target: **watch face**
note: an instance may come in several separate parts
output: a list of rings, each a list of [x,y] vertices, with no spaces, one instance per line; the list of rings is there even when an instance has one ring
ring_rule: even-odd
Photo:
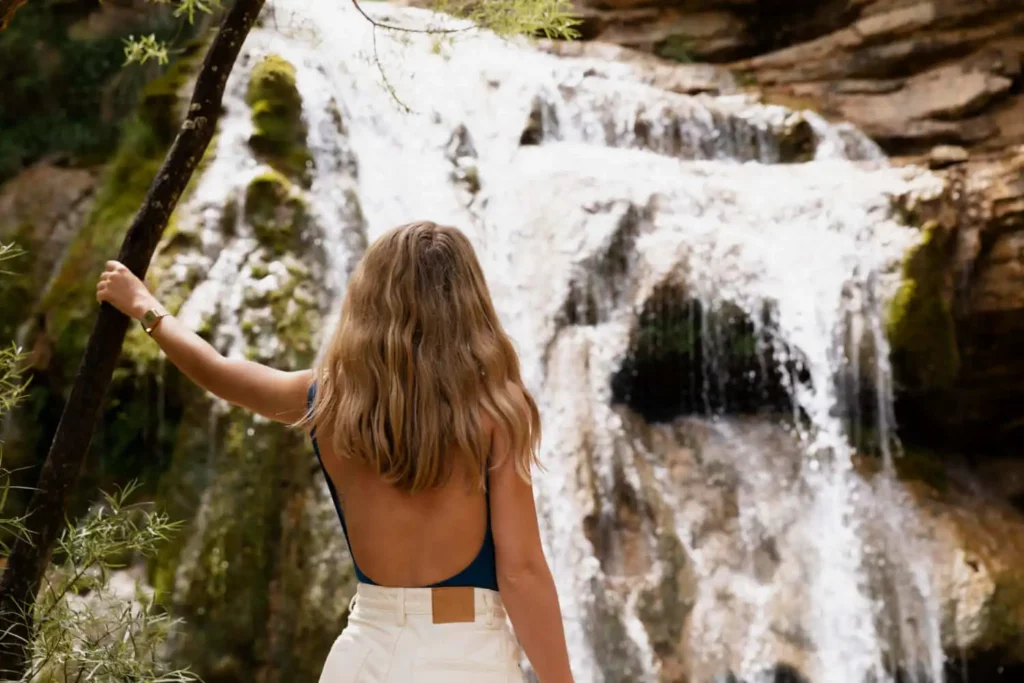
[[[161,317],[155,310],[149,310],[142,316],[141,322],[143,327],[147,333],[151,332],[154,327]]]

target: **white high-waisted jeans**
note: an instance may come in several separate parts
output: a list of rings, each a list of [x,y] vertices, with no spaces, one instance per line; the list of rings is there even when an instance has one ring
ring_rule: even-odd
[[[319,683],[523,683],[518,644],[508,626],[504,609],[499,596],[495,591],[473,588],[474,620],[451,623],[434,623],[432,591],[428,588],[389,588],[359,584],[347,627],[335,642],[327,658]]]

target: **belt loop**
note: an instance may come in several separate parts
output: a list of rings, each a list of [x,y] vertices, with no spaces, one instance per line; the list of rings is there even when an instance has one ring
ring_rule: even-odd
[[[406,593],[405,589],[399,589],[396,596],[397,618],[397,623],[399,627],[404,627],[406,622],[406,607],[405,603]]]
[[[494,626],[495,618],[495,613],[494,605],[487,594],[483,591],[473,587],[475,601],[481,602],[486,615],[485,625],[488,629]]]

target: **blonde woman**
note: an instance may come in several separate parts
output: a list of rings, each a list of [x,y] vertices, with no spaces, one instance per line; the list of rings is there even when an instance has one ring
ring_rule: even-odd
[[[541,683],[572,682],[557,594],[542,548],[530,478],[541,433],[537,405],[522,384],[517,356],[496,315],[480,265],[468,239],[456,229],[422,221],[394,228],[370,246],[349,281],[339,323],[315,371],[282,372],[249,361],[225,358],[162,308],[144,285],[121,264],[110,262],[98,285],[97,297],[140,321],[174,364],[193,382],[225,400],[271,419],[309,429],[349,544],[359,583],[348,626],[336,641],[323,668],[320,683],[520,683],[520,643]],[[507,629],[506,610],[516,637]]]

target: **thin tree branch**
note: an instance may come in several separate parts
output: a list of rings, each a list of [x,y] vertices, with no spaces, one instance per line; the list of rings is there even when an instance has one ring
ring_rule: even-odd
[[[32,542],[17,539],[0,582],[0,676],[19,680],[29,665],[31,639],[35,631],[31,609],[50,559],[55,540],[64,523],[69,500],[78,483],[88,448],[130,320],[108,304],[102,305],[96,321],[27,512],[26,526],[34,535]],[[200,69],[186,117],[124,240],[117,258],[139,277],[144,277],[156,246],[179,199],[214,134],[221,111],[224,88],[243,43],[264,4],[264,0],[237,0],[224,17]]]
[[[363,17],[367,21],[376,28],[391,30],[410,33],[425,34],[450,34],[464,32],[476,27],[473,25],[451,29],[432,28],[424,29],[403,27],[380,22],[373,18],[363,9],[358,0],[351,0],[354,7]]]
[[[377,40],[377,26],[373,26],[372,41],[374,56],[374,61],[382,81],[384,87],[399,106],[407,113],[412,113],[412,109],[399,97],[396,90],[388,78],[385,70],[379,56]]]
[[[26,0],[0,0],[0,31],[5,30],[8,26],[15,13],[21,6],[25,4]]]

